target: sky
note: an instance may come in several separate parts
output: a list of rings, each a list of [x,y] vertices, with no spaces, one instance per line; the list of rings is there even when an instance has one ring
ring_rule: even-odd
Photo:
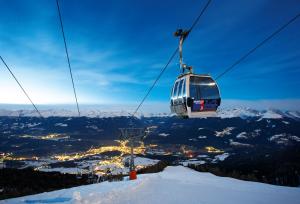
[[[178,40],[172,34],[178,28],[189,28],[205,4],[204,0],[147,0],[113,0],[109,1],[99,0],[59,0],[65,31],[79,104],[138,104],[178,45]],[[35,103],[40,104],[74,104],[73,90],[68,68],[55,0],[0,0],[0,54],[10,67]],[[193,67],[195,73],[210,73],[214,78],[267,36],[300,12],[300,0],[213,0],[193,31],[185,42],[183,50],[184,62]],[[300,79],[300,18],[250,56],[233,70],[217,81],[220,89],[223,100],[256,103],[263,101],[270,104],[274,101],[279,104],[298,106],[300,99]],[[170,91],[177,76],[180,73],[178,55],[173,61],[147,99],[147,103],[169,104]],[[4,66],[0,62],[0,104],[28,104],[29,102]]]

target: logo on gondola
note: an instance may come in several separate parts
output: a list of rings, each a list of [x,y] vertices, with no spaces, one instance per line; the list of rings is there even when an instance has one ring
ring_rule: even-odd
[[[196,100],[198,101],[194,101],[193,108],[194,111],[198,110],[202,111],[200,110],[204,110],[204,100]]]

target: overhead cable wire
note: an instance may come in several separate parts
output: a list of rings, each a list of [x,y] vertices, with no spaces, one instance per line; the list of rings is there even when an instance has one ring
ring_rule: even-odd
[[[73,90],[76,102],[78,114],[80,118],[80,113],[78,101],[75,87],[72,71],[69,55],[68,49],[65,36],[64,28],[62,20],[61,11],[60,13],[60,8],[58,0],[56,0],[57,7],[60,23],[61,30],[63,38],[65,50],[66,55],[69,69],[71,79],[73,88]]]
[[[0,58],[3,63],[12,76],[15,80],[25,95],[33,106],[36,111],[41,118],[43,118],[42,114],[40,112],[37,107],[29,96],[28,94],[23,87],[12,71],[2,57],[1,55]]]
[[[250,55],[263,45],[269,41],[283,30],[292,23],[300,17],[300,13],[298,14],[292,18],[291,19],[276,30],[273,33],[263,40],[253,48],[250,50],[244,55],[236,61],[229,67],[226,69],[220,74],[214,79],[217,80],[224,76],[227,73],[237,66],[240,63],[244,60]]]
[[[169,59],[166,64],[160,72],[151,86],[146,93],[146,94],[141,101],[135,110],[132,115],[134,117],[137,112],[143,104],[145,100],[146,100],[150,93],[153,89],[165,71],[168,67],[171,62],[176,55],[179,49],[178,47],[177,47]],[[201,17],[204,13],[208,7],[212,0],[208,0],[204,7],[201,10],[199,14],[195,20],[194,21],[192,25],[188,30],[188,33],[192,33],[191,32],[197,24]]]

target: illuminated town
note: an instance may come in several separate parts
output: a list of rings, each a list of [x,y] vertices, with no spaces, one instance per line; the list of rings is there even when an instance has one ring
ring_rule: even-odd
[[[51,133],[53,134],[49,134],[44,136],[40,136],[24,135],[19,137],[22,138],[29,138],[33,139],[48,140],[52,140],[56,141],[65,139],[69,139],[70,137],[70,136],[63,134]]]
[[[129,157],[131,150],[128,140],[112,140],[116,145],[110,145],[92,146],[86,150],[76,149],[62,153],[63,149],[57,151],[57,153],[50,153],[46,156],[42,155],[34,154],[30,156],[17,156],[23,154],[15,154],[11,152],[1,153],[0,158],[0,163],[11,163],[15,164],[20,168],[25,168],[30,167],[37,171],[58,171],[62,173],[81,174],[89,174],[91,173],[99,175],[112,174],[128,174],[129,170]],[[211,162],[216,162],[218,159],[217,155],[224,154],[224,150],[211,146],[207,146],[200,148],[185,144],[158,144],[150,143],[146,144],[142,141],[134,143],[133,153],[135,156],[134,161],[136,170],[142,169],[150,165],[154,165],[159,162],[160,159],[168,158],[173,161],[183,165]],[[19,138],[24,139],[29,139],[53,142],[56,144],[68,142],[82,142],[82,139],[78,138],[70,137],[70,135],[65,133],[49,133],[47,134],[38,134],[32,135],[28,134],[20,135]],[[159,137],[166,137],[170,134],[160,132]],[[151,126],[154,131],[158,126]],[[63,123],[59,123],[61,127]]]
[[[92,148],[85,152],[77,153],[73,154],[69,154],[57,155],[53,157],[55,159],[61,161],[65,161],[76,160],[100,154],[107,152],[112,152],[116,151],[121,153],[121,156],[125,155],[130,153],[130,147],[127,146],[128,141],[127,140],[125,141],[115,140],[117,141],[119,145],[111,146],[105,146],[96,148]],[[145,147],[143,141],[142,143],[141,141],[140,146],[136,146],[134,149],[134,154],[144,154],[145,152]]]
[[[68,171],[68,173],[86,173],[92,171],[97,174],[105,174],[108,172],[114,172],[120,174],[128,173],[128,169],[126,164],[130,154],[129,140],[114,140],[118,144],[109,146],[92,147],[86,151],[82,151],[68,154],[58,154],[51,156],[48,158],[34,156],[30,157],[21,157],[15,156],[11,153],[2,153],[0,156],[0,160],[2,163],[6,161],[20,161],[25,162],[26,166],[32,166],[35,170],[44,171],[49,171],[53,170],[61,171],[61,169],[51,168],[51,164],[69,162],[76,162],[77,168]],[[208,146],[201,150],[196,149],[193,147],[185,145],[181,145],[177,147],[163,147],[156,144],[149,144],[145,145],[144,142],[139,142],[134,148],[134,155],[136,155],[135,164],[136,169],[141,169],[150,164],[152,165],[158,162],[158,160],[149,160],[145,162],[147,155],[156,156],[154,155],[165,156],[175,156],[184,161],[184,157],[188,161],[195,162],[196,158],[203,153],[214,154],[222,154],[224,151],[214,147]],[[37,137],[42,140],[51,140],[61,138],[69,138],[65,135],[55,134],[49,134],[49,135]],[[111,154],[110,156],[105,155],[103,154]],[[30,136],[22,136],[26,138]],[[64,168],[65,170],[69,168]]]

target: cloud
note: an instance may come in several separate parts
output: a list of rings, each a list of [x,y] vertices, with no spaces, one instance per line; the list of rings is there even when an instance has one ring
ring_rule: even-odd
[[[89,84],[93,84],[97,85],[101,87],[105,87],[110,85],[112,86],[119,85],[123,83],[128,84],[137,84],[135,85],[141,84],[145,84],[145,82],[140,80],[138,77],[133,76],[129,74],[119,74],[110,72],[106,72],[105,69],[101,72],[94,71],[86,69],[87,70],[75,70],[74,73],[77,77],[78,83]]]

